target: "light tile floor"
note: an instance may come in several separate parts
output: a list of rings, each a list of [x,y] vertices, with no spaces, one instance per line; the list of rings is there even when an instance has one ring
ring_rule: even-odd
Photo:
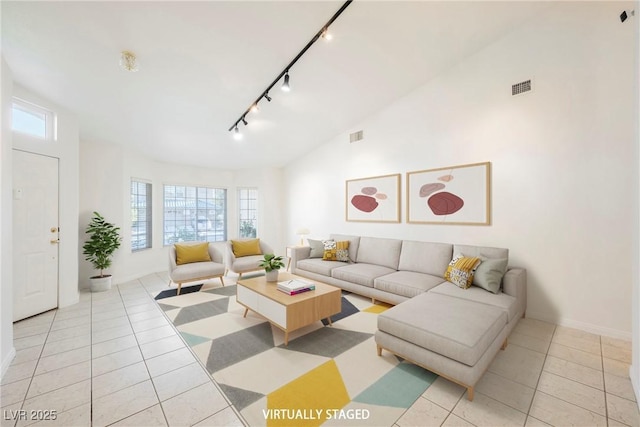
[[[244,422],[151,298],[167,287],[168,275],[158,273],[115,287],[109,292],[81,294],[80,302],[73,306],[48,312],[14,324],[14,345],[18,353],[0,383],[1,426],[45,425],[35,420],[15,419],[18,414],[46,416],[48,410],[56,410],[56,421],[45,424],[69,426],[243,426]],[[440,377],[396,423],[395,427],[422,426],[568,426],[640,426],[640,416],[628,373],[631,357],[631,343],[530,319],[521,319],[511,336],[506,350],[500,352],[477,386],[474,402],[467,401],[464,388]],[[204,286],[219,286],[219,282],[213,281]]]

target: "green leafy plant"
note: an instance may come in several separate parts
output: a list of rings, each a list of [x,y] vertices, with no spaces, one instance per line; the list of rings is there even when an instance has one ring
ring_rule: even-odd
[[[241,223],[240,230],[240,237],[256,238],[256,229],[253,225],[253,221],[251,221],[246,220]]]
[[[277,270],[284,267],[283,256],[276,256],[273,254],[265,254],[264,259],[260,262],[259,266],[264,268],[266,272],[270,272],[274,270]]]
[[[120,229],[113,224],[108,222],[97,212],[93,212],[93,216],[85,232],[90,236],[83,246],[85,259],[90,262],[96,270],[100,270],[99,278],[109,276],[104,274],[103,270],[111,266],[113,253],[120,247],[121,242],[121,238],[119,234]]]

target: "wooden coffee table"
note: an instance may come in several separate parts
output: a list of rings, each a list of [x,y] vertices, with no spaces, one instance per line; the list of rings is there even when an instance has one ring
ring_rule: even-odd
[[[242,279],[237,282],[237,302],[245,307],[244,318],[250,309],[251,310],[264,317],[273,325],[284,331],[285,335],[285,345],[288,345],[289,332],[296,330],[320,320],[326,318],[331,326],[330,316],[341,312],[341,290],[337,287],[284,272],[280,272],[278,281],[284,281],[299,278],[306,281],[313,282],[315,290],[310,291],[295,295],[288,295],[276,289],[276,282],[267,282],[265,276],[248,279]]]

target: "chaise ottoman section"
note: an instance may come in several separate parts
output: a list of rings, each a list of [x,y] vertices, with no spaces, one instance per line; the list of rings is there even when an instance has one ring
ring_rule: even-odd
[[[378,329],[459,362],[472,366],[477,362],[507,323],[507,315],[501,308],[437,294],[424,293],[380,314],[378,318]]]
[[[507,313],[499,307],[477,303],[463,299],[427,292],[409,300],[380,314],[378,318],[378,330],[375,337],[379,354],[383,348],[461,384],[469,390],[469,399],[473,399],[473,386],[495,355],[497,350],[506,338]]]

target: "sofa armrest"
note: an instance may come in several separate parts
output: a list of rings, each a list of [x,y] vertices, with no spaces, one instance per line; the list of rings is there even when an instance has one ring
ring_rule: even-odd
[[[503,292],[516,298],[520,307],[523,316],[525,315],[527,304],[527,291],[526,287],[527,283],[526,270],[523,268],[510,268],[503,277]]]
[[[295,274],[297,265],[297,262],[304,259],[308,259],[310,256],[311,247],[305,246],[303,247],[290,247],[291,253],[291,263],[290,270],[292,274]]]
[[[225,242],[224,261],[226,268],[230,270],[233,265],[234,264],[236,259],[234,253],[233,254],[232,244],[230,240],[229,240]]]

